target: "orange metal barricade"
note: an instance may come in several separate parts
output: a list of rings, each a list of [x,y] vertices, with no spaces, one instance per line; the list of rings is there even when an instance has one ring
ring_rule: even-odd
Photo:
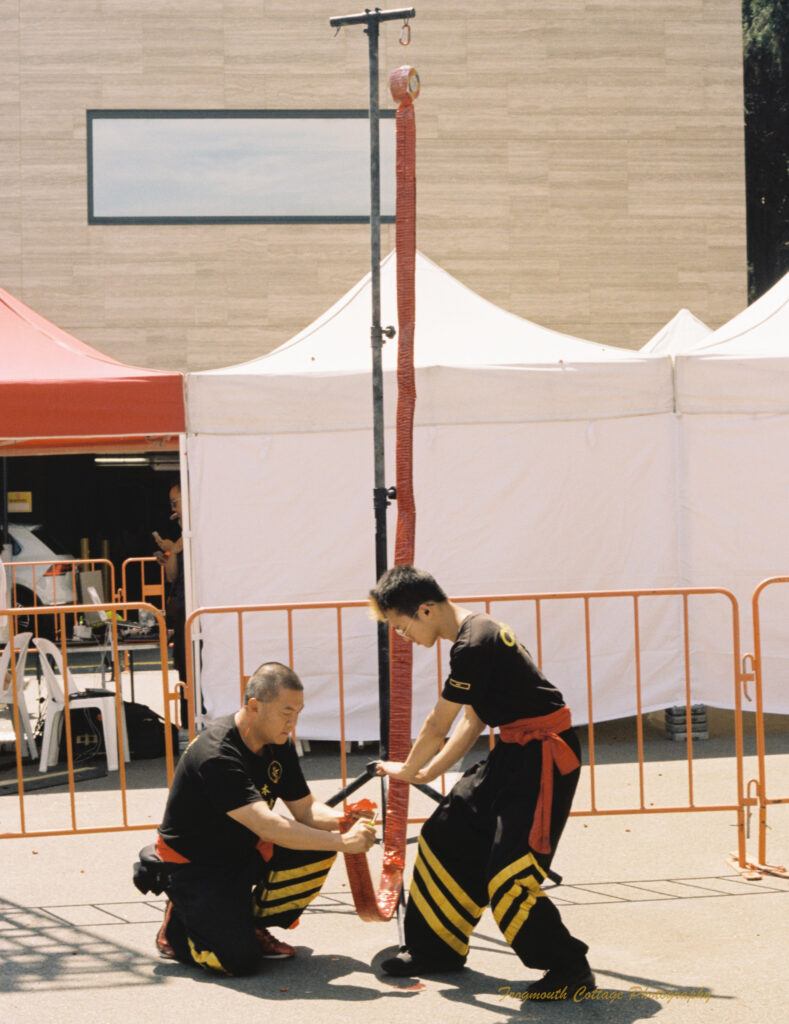
[[[121,601],[126,601],[129,593],[130,576],[135,572],[139,574],[140,600],[153,604],[163,611],[165,607],[165,584],[164,569],[154,556],[126,558],[121,567],[121,587],[117,597]],[[148,572],[154,566],[154,573]]]
[[[745,794],[744,783],[742,711],[742,689],[749,676],[741,667],[739,610],[734,594],[722,588],[669,588],[655,589],[474,596],[452,599],[463,605],[482,605],[489,614],[494,605],[530,605],[534,608],[536,661],[543,666],[543,614],[546,603],[578,602],[583,610],[588,714],[588,757],[589,807],[571,812],[575,815],[618,815],[718,811],[733,811],[737,818],[738,842],[737,862],[746,865],[745,837],[745,808],[756,801]],[[730,610],[731,632],[731,680],[734,711],[734,749],[735,769],[730,800],[697,802],[695,794],[693,730],[688,729],[685,744],[687,767],[687,801],[656,806],[645,797],[645,773],[640,618],[644,603],[653,598],[674,598],[681,604],[682,620],[680,640],[684,667],[685,699],[688,722],[691,716],[691,666],[689,602],[712,596],[722,599]],[[631,624],[635,670],[633,682],[637,748],[638,798],[633,806],[601,806],[598,797],[598,765],[596,759],[592,656],[591,605],[601,600],[620,600],[630,607],[627,614]],[[367,607],[365,601],[339,601],[200,608],[191,614],[186,623],[187,688],[190,711],[189,725],[190,737],[194,736],[194,685],[193,626],[205,616],[234,616],[239,656],[239,697],[248,677],[244,672],[244,616],[250,614],[285,613],[287,624],[287,645],[289,664],[294,668],[294,617],[300,613],[320,610],[333,611],[336,617],[337,699],[340,715],[340,763],[342,786],[347,784],[345,713],[345,681],[343,651],[343,611]],[[437,648],[437,686],[440,693],[442,682],[441,644]]]
[[[27,800],[22,756],[23,734],[20,726],[15,658],[10,660],[11,680],[9,690],[12,695],[12,718],[16,742],[16,785],[18,800],[19,827],[11,830],[7,824],[10,795],[1,797],[4,804],[0,838],[80,834],[148,829],[156,826],[148,814],[145,821],[130,821],[127,804],[127,786],[123,732],[120,716],[123,712],[122,677],[118,654],[118,613],[146,610],[156,618],[159,634],[159,656],[162,669],[162,695],[165,725],[165,751],[166,785],[171,783],[175,760],[170,725],[172,721],[171,706],[179,695],[169,689],[168,670],[167,632],[163,612],[144,601],[131,603],[77,604],[58,607],[56,614],[60,619],[60,652],[63,658],[64,672],[68,670],[67,621],[87,612],[104,611],[116,613],[110,617],[112,661],[112,673],[115,680],[115,707],[118,750],[118,789],[120,801],[119,820],[114,824],[84,825],[78,822],[75,782],[75,772],[68,687],[64,686],[64,723],[69,812],[69,824],[65,827],[27,828]],[[16,632],[17,609],[0,609],[0,614],[9,622],[10,644]],[[46,614],[41,608],[25,609],[25,614],[36,615]],[[93,648],[104,656],[107,647]]]
[[[747,785],[748,793],[747,806],[752,806],[758,802],[759,814],[758,845],[757,861],[748,863],[747,867],[757,874],[765,873],[789,878],[789,872],[785,866],[768,864],[766,850],[767,806],[789,803],[789,797],[767,797],[767,775],[766,742],[764,716],[764,667],[762,633],[761,598],[766,589],[789,583],[789,576],[776,576],[762,581],[752,595],[753,634],[754,652],[745,655],[743,660],[749,662],[752,668],[750,676],[754,682],[755,720],[758,772],[758,778],[749,780]],[[755,798],[749,795],[754,788],[756,792]]]
[[[338,700],[340,728],[341,777],[345,786],[347,775],[344,693],[344,677],[342,627],[342,613],[344,609],[367,607],[367,601],[342,601],[336,602],[293,603],[271,605],[227,606],[198,608],[187,617],[185,625],[185,643],[187,676],[186,691],[187,703],[189,710],[188,721],[189,739],[193,739],[196,733],[195,718],[195,670],[194,647],[199,635],[193,633],[193,624],[208,615],[235,616],[236,622],[237,649],[239,653],[239,672],[238,677],[239,703],[250,675],[244,672],[244,615],[261,612],[286,612],[288,663],[292,668],[294,664],[294,638],[293,617],[295,612],[314,610],[334,610],[336,615],[337,649]]]
[[[505,605],[509,616],[517,613],[511,609],[529,607],[535,623],[528,638],[520,628],[517,632],[534,646],[538,663],[543,663],[545,606],[575,601],[583,614],[582,636],[579,640],[585,650],[588,752],[587,778],[588,806],[574,811],[574,815],[617,815],[669,813],[693,811],[734,811],[737,817],[739,866],[745,865],[745,811],[754,805],[766,806],[763,783],[758,797],[745,793],[743,760],[742,695],[743,685],[753,676],[741,667],[739,614],[736,600],[729,591],[718,588],[669,589],[473,596],[456,599],[464,605],[478,605],[495,615]],[[646,797],[642,691],[641,617],[646,603],[655,598],[674,598],[681,606],[682,620],[678,635],[684,666],[686,711],[690,714],[692,697],[689,604],[713,596],[723,600],[730,609],[732,694],[735,713],[733,799],[698,801],[695,790],[693,740],[690,728],[684,745],[687,768],[687,799],[657,806]],[[631,636],[634,668],[633,685],[637,749],[637,800],[630,806],[617,802],[605,806],[599,794],[604,768],[598,764],[595,742],[594,683],[592,609],[597,601],[621,601],[625,610],[617,620],[617,628]],[[209,616],[234,617],[239,669],[238,690],[240,700],[246,680],[244,659],[246,614],[284,613],[288,662],[297,667],[299,647],[295,620],[303,612],[323,610],[333,617],[336,643],[337,705],[339,712],[340,773],[343,785],[347,784],[346,731],[345,715],[346,683],[344,656],[343,619],[350,609],[366,609],[367,601],[291,603],[197,609],[186,620],[187,689],[190,739],[195,735],[195,670],[194,645],[200,642],[199,621]],[[127,810],[126,774],[121,752],[118,778],[121,797],[121,815],[118,824],[85,827],[77,822],[69,715],[65,715],[71,816],[70,827],[28,830],[25,819],[25,796],[22,781],[21,744],[17,741],[17,766],[19,777],[20,831],[4,832],[6,836],[67,834],[152,828],[156,821],[131,821]],[[120,611],[146,609],[155,615],[159,629],[163,700],[167,724],[174,720],[173,705],[180,698],[177,688],[170,691],[167,668],[167,632],[162,611],[144,602],[68,606],[58,610],[63,620],[62,635],[65,639],[65,619],[98,608]],[[166,765],[168,785],[172,776],[174,757],[168,727]],[[441,649],[436,650],[436,686],[439,693],[442,681]],[[13,716],[17,738],[21,737],[16,708]],[[112,628],[117,641],[117,619],[112,617]],[[116,655],[115,678],[121,677]],[[120,714],[120,695],[116,696],[116,711]],[[43,614],[42,609],[34,609],[32,614]]]
[[[66,621],[59,614],[65,606],[58,603],[58,579],[62,576],[70,576],[72,592],[76,600],[78,596],[77,579],[79,571],[99,569],[108,574],[110,581],[109,595],[115,595],[115,571],[113,563],[109,559],[97,558],[86,559],[59,559],[55,562],[51,561],[22,561],[5,563],[4,567],[10,574],[10,591],[9,596],[11,604],[17,605],[18,569],[31,567],[33,580],[33,603],[32,608],[36,610],[34,625],[34,634],[38,636],[38,623],[39,615],[56,615],[56,628]],[[53,602],[50,606],[39,603],[37,592],[37,584],[39,579],[46,576],[51,576],[53,585]],[[78,613],[72,613],[74,623]],[[96,610],[91,607],[90,611]]]

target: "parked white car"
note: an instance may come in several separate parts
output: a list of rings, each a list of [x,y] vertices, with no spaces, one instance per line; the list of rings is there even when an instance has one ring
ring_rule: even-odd
[[[56,553],[46,542],[46,535],[40,535],[41,525],[27,525],[8,523],[8,545],[3,552],[9,601],[15,598],[16,604],[28,607],[35,605],[62,605],[74,603],[73,577],[69,566],[62,563],[72,559],[72,555]],[[22,565],[12,568],[14,563],[41,562],[46,564],[36,566]],[[36,598],[35,603],[33,599],[34,590]]]

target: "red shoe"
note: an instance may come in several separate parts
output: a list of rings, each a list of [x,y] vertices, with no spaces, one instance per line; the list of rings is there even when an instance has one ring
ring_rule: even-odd
[[[165,910],[163,922],[156,936],[156,946],[160,956],[169,959],[176,959],[175,953],[173,948],[166,937],[166,931],[170,921],[172,910],[172,902],[168,899]]]
[[[263,951],[263,959],[280,959],[291,958],[297,955],[297,950],[292,946],[275,938],[267,929],[256,927],[255,932],[257,940]]]

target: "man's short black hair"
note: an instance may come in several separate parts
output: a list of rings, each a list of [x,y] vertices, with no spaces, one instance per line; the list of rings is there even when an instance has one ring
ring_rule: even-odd
[[[269,662],[261,665],[250,678],[246,686],[244,694],[244,705],[253,697],[263,703],[276,700],[282,689],[289,689],[303,692],[303,684],[295,672],[287,666],[277,662]]]
[[[374,610],[382,615],[390,610],[407,615],[415,615],[420,606],[426,602],[442,603],[448,600],[446,594],[431,574],[408,564],[395,566],[384,573],[369,594],[370,600]]]

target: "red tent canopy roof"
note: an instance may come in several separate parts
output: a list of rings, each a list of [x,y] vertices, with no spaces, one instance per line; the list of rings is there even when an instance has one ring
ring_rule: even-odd
[[[0,454],[18,448],[27,452],[79,447],[83,450],[148,445],[155,447],[163,435],[177,435],[185,430],[183,374],[128,366],[105,355],[49,322],[0,288]]]

